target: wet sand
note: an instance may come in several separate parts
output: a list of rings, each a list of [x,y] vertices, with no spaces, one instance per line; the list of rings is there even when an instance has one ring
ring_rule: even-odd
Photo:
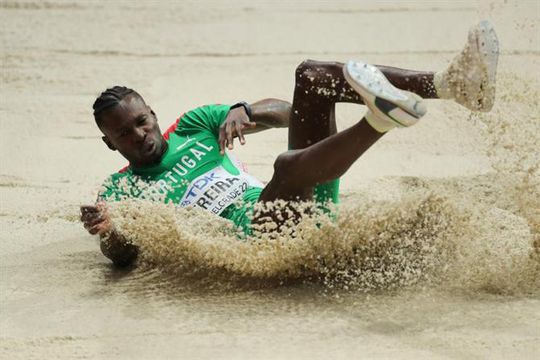
[[[0,202],[1,280],[0,356],[11,359],[76,358],[225,358],[298,359],[357,358],[536,358],[540,357],[540,271],[531,243],[539,238],[539,126],[540,5],[533,1],[424,3],[293,2],[283,6],[265,2],[118,2],[1,1],[0,8],[2,53]],[[118,271],[99,252],[99,241],[86,233],[78,221],[78,205],[92,203],[102,180],[126,162],[103,145],[90,108],[96,96],[106,87],[121,83],[139,90],[157,114],[163,130],[185,111],[204,104],[255,101],[269,96],[291,100],[295,66],[305,58],[345,61],[351,58],[406,68],[435,70],[443,68],[463,46],[469,26],[481,19],[491,19],[498,32],[502,49],[497,102],[492,114],[477,116],[451,102],[428,100],[428,114],[416,127],[387,134],[354,165],[341,182],[345,208],[356,209],[374,203],[373,222],[362,220],[368,227],[393,213],[411,221],[410,230],[420,231],[422,241],[443,222],[453,229],[428,244],[438,251],[424,256],[430,264],[445,267],[444,277],[428,275],[403,281],[406,273],[398,268],[395,282],[380,282],[374,290],[368,280],[344,281],[338,277],[323,282],[289,275],[304,259],[270,254],[264,264],[274,276],[254,279],[241,265],[252,260],[248,252],[230,262],[235,281],[210,276],[219,260],[219,248],[209,251],[206,273],[187,278],[169,269],[171,262],[192,260],[189,253],[169,255],[150,251],[154,265]],[[260,180],[269,180],[274,158],[288,146],[284,128],[248,136],[246,145],[234,151]],[[343,129],[360,119],[366,109],[360,106],[338,105],[338,127]],[[441,213],[424,227],[406,214],[422,204]],[[463,251],[450,260],[440,258],[440,239]],[[356,220],[344,219],[333,234],[351,234]],[[322,242],[314,242],[322,257],[340,255]],[[408,253],[394,263],[405,268],[415,253]],[[183,239],[167,239],[173,246]],[[459,214],[467,214],[462,226]]]

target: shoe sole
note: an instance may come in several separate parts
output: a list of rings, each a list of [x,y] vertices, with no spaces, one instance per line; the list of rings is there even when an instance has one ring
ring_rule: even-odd
[[[413,93],[395,88],[378,68],[372,65],[355,61],[349,61],[343,68],[343,72],[346,80],[357,93],[363,98],[366,105],[376,116],[381,116],[389,120],[399,127],[407,127],[415,124],[426,112],[426,108],[422,98]]]
[[[493,94],[487,95],[494,99],[495,93],[494,95],[499,52],[499,41],[493,26],[489,21],[483,19],[477,26],[478,31],[477,42],[477,47],[481,57],[483,58],[486,69],[488,86],[485,90],[488,91],[493,91]],[[481,111],[490,111],[493,105],[493,101],[485,108],[481,108]]]

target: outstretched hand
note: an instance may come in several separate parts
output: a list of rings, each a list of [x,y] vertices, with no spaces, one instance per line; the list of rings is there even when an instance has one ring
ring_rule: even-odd
[[[97,234],[102,235],[109,233],[112,229],[112,224],[109,217],[105,203],[99,202],[95,205],[84,205],[80,207],[81,213],[80,221],[81,220],[85,228],[89,233],[93,235]]]
[[[243,133],[246,129],[253,129],[257,126],[255,122],[251,122],[243,107],[239,107],[231,110],[229,112],[226,119],[220,127],[219,132],[219,140],[220,152],[223,156],[226,148],[232,151],[233,147],[233,138],[238,137],[241,145],[245,145],[245,139]]]

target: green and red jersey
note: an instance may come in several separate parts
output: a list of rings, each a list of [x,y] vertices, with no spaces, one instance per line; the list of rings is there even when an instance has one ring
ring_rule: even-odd
[[[146,167],[136,168],[130,166],[110,176],[103,185],[103,189],[99,194],[99,198],[108,201],[118,201],[128,198],[158,198],[166,203],[171,202],[179,206],[194,206],[231,220],[245,232],[249,232],[249,216],[252,206],[258,199],[263,187],[261,182],[245,172],[241,164],[228,154],[221,155],[218,142],[220,127],[229,113],[230,105],[207,105],[185,113],[163,135],[169,145],[159,164]]]

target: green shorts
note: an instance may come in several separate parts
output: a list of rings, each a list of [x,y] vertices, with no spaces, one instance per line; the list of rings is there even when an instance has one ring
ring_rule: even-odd
[[[252,233],[251,226],[251,222],[254,206],[257,202],[263,189],[252,187],[247,189],[244,195],[242,205],[232,205],[225,209],[220,216],[230,220],[238,227],[242,230],[244,234],[249,235]],[[320,209],[326,213],[331,213],[327,206],[328,203],[339,204],[339,179],[336,179],[329,182],[317,185],[314,189],[314,199]]]

